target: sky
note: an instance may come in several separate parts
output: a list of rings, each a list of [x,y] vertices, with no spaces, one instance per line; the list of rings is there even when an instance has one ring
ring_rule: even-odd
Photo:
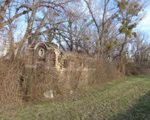
[[[145,15],[143,19],[139,24],[136,29],[138,31],[144,34],[148,39],[149,40],[146,40],[150,42],[150,5],[148,6],[144,9]],[[23,21],[21,22],[20,23],[15,31],[15,36],[14,34],[15,40],[16,40],[20,39],[21,35],[22,37],[26,28],[26,24],[23,22],[24,20],[25,19],[21,18],[17,21]]]
[[[146,7],[145,10],[145,16],[144,17],[137,27],[137,29],[138,31],[143,33],[143,34],[147,36],[149,43],[150,41],[150,5]]]
[[[136,29],[138,31],[145,35],[147,39],[147,43],[148,41],[150,44],[150,5],[146,7],[145,6],[145,10],[144,8],[145,15],[141,22],[139,23]],[[25,31],[27,25],[25,23],[24,21],[23,23],[24,19],[25,18],[19,18],[18,21],[23,21],[21,22],[20,23],[15,31],[15,36],[14,34],[15,40],[15,41],[19,40],[23,35]]]

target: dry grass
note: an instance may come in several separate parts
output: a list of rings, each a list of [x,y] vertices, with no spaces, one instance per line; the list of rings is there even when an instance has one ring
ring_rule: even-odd
[[[116,79],[117,79],[122,76],[121,75],[118,71],[117,68],[114,63],[110,63],[106,62],[102,59],[97,60],[97,59],[89,57],[89,56],[77,54],[72,55],[74,56],[70,55],[66,57],[68,61],[67,62],[67,69],[64,70],[60,76],[59,81],[61,89],[61,90],[66,91],[73,90],[73,91],[79,88],[82,88],[94,85],[96,85],[100,84],[104,82],[110,81]]]
[[[126,77],[128,78],[118,81],[109,82],[105,84],[101,85],[101,87],[96,87],[90,88],[81,93],[76,96],[76,94],[73,95],[66,99],[56,100],[54,101],[40,102],[24,106],[23,108],[16,109],[16,114],[12,116],[0,115],[0,119],[9,120],[149,120],[150,118],[150,113],[149,115],[150,107],[150,92],[149,94],[150,88],[150,76],[134,76],[130,77]]]
[[[44,65],[40,65],[36,68],[38,69],[25,68],[25,62],[22,60],[16,60],[12,62],[8,61],[1,60],[0,63],[0,106],[2,106],[0,109],[3,110],[8,109],[15,106],[20,105],[25,101],[30,100],[30,101],[39,100],[45,100],[43,93],[46,91],[53,89],[56,95],[57,94],[62,95],[67,94],[80,88],[88,87],[89,86],[101,84],[102,82],[106,82],[115,79],[119,76],[120,76],[116,69],[115,64],[111,63],[108,63],[101,59],[102,60],[97,60],[93,58],[91,58],[85,55],[83,55],[75,54],[70,56],[66,57],[67,67],[61,72],[55,71],[57,70],[52,67],[48,70]]]
[[[127,63],[126,66],[126,75],[135,75],[148,74],[150,73],[150,70],[149,65],[141,65],[136,63],[130,62],[131,63]]]
[[[11,63],[10,62],[1,60],[0,63],[0,107],[1,105],[0,110],[10,108],[10,107],[18,105],[22,103],[20,92],[20,88],[19,84],[20,76],[22,68],[21,66],[22,66],[20,62],[19,61],[14,63],[15,62]]]

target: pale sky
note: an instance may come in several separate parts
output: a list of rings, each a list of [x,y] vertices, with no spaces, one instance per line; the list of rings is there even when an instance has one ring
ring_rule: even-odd
[[[143,19],[139,24],[136,29],[138,31],[142,33],[148,37],[149,39],[148,40],[150,43],[150,5],[146,7],[144,11],[145,13],[145,15]],[[20,39],[21,35],[22,37],[26,28],[26,24],[24,22],[20,22],[20,23],[17,28],[15,32],[15,40]],[[23,21],[25,20],[21,18],[17,21]]]
[[[148,6],[145,10],[145,15],[143,19],[139,24],[137,27],[137,30],[143,33],[149,37],[149,43],[150,41],[150,6]]]

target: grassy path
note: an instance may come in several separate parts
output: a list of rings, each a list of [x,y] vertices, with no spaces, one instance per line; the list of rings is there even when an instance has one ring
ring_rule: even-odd
[[[91,89],[83,95],[79,97],[75,97],[69,100],[61,101],[49,102],[33,105],[31,105],[17,111],[15,116],[10,117],[1,119],[7,120],[11,119],[12,120],[150,120],[150,76],[139,76],[137,77],[130,77],[129,76],[127,80],[119,81],[115,81],[94,89]]]

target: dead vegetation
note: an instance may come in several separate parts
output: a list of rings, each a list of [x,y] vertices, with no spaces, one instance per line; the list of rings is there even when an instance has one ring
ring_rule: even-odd
[[[135,75],[148,74],[150,73],[150,69],[149,65],[143,65],[135,63],[129,63],[127,64],[126,65],[126,75],[129,75],[127,76],[131,75]]]
[[[19,84],[20,78],[22,67],[20,62],[11,63],[6,61],[1,60],[0,63],[0,107],[1,105],[0,110],[9,108],[9,107],[18,105],[22,103],[22,101],[20,91],[20,86]]]
[[[20,2],[11,0],[2,0],[0,6],[1,15],[0,16],[0,48],[2,53],[0,64],[0,111],[12,108],[23,104],[29,101],[34,101],[45,100],[49,98],[71,94],[75,91],[87,87],[101,84],[105,82],[113,80],[126,74],[128,75],[139,74],[143,72],[142,65],[146,61],[150,61],[150,44],[142,42],[145,40],[139,33],[135,33],[135,28],[142,19],[143,13],[143,2],[136,0],[125,3],[125,1],[107,0],[96,1],[84,0],[53,0],[55,1],[47,0],[34,0],[32,1],[20,0]],[[8,60],[2,60],[3,57]],[[129,64],[130,60],[134,62]],[[57,46],[53,44],[57,42]],[[66,54],[60,54],[64,52]]]
[[[42,64],[37,66],[37,69],[25,68],[25,63],[21,60],[16,60],[12,62],[8,61],[1,60],[0,63],[0,102],[1,110],[5,108],[8,108],[23,104],[26,101],[45,100],[44,96],[44,92],[52,90],[54,91],[54,96],[71,94],[78,89],[83,88],[94,85],[100,84],[103,82],[109,81],[117,78],[119,75],[116,68],[115,69],[115,65],[109,64],[102,60],[96,60],[96,59],[81,55],[77,54],[73,54],[75,55],[71,55],[70,60],[68,57],[67,59],[68,66],[61,71],[57,71],[54,67],[49,68],[51,69],[46,69]],[[70,55],[67,56],[69,57]]]

